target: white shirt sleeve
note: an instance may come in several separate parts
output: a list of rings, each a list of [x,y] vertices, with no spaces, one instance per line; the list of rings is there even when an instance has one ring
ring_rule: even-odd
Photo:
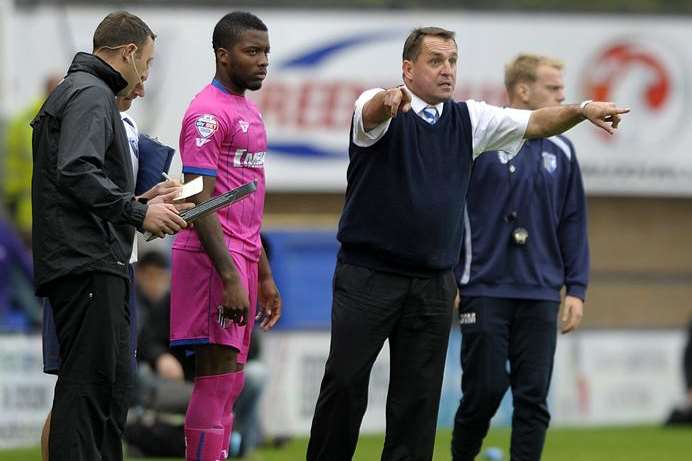
[[[364,130],[362,114],[365,104],[373,98],[378,93],[385,90],[380,88],[375,88],[366,91],[359,96],[354,105],[353,126],[353,140],[354,144],[360,147],[367,147],[371,146],[384,136],[387,131],[391,121],[391,118],[367,132]]]
[[[521,148],[524,142],[524,137],[532,111],[510,108],[503,108],[472,100],[466,101],[469,112],[472,130],[473,154],[474,158],[484,152],[494,150],[501,150],[515,155]]]

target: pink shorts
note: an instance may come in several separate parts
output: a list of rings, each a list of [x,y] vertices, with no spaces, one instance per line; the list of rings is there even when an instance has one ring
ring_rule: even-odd
[[[217,344],[230,346],[240,351],[237,360],[240,364],[246,362],[250,339],[255,320],[257,301],[258,263],[247,259],[241,255],[230,253],[249,296],[249,310],[246,326],[239,326],[232,322],[223,328],[219,325],[217,308],[223,301],[223,284],[208,255],[204,252],[173,248],[172,255],[171,304],[170,323],[170,346],[188,346],[208,344]]]

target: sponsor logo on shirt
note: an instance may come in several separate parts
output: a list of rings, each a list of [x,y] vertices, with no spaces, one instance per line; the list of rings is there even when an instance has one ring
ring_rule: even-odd
[[[459,321],[460,325],[466,325],[475,324],[476,322],[476,315],[475,311],[470,313],[461,313],[460,316]]]
[[[243,168],[263,168],[266,152],[259,152],[253,153],[249,152],[245,149],[238,149],[235,153],[233,163],[234,167]]]
[[[557,166],[557,162],[556,157],[554,154],[547,152],[542,152],[543,160],[543,165],[546,171],[551,174],[556,170]]]
[[[217,118],[213,115],[209,114],[204,114],[197,118],[195,122],[195,127],[198,133],[201,138],[209,138],[217,131],[218,127],[218,122]]]

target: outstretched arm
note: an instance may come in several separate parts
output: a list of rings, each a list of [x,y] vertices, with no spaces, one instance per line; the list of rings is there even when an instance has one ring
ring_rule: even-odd
[[[362,118],[365,131],[369,131],[374,128],[380,125],[391,118],[394,118],[400,112],[407,112],[410,108],[411,97],[402,85],[401,87],[392,88],[378,92],[375,96],[367,102],[363,108]]]
[[[532,112],[524,137],[528,139],[548,137],[563,133],[584,120],[588,120],[608,133],[613,134],[616,130],[621,120],[621,115],[628,113],[631,109],[619,107],[613,102],[600,102],[592,101],[581,105],[567,105],[542,108]]]

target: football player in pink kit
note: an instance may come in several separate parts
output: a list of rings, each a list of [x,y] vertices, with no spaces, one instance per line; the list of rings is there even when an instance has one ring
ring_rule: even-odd
[[[265,189],[264,160],[267,147],[265,127],[257,107],[245,97],[246,90],[258,90],[267,74],[269,46],[267,27],[260,19],[250,13],[234,12],[223,17],[213,31],[213,45],[216,61],[215,79],[196,95],[185,114],[180,139],[180,147],[186,181],[202,175],[205,189],[193,199],[198,203],[253,180],[257,181],[257,191],[245,199],[195,223],[195,227],[179,234],[173,246],[171,308],[171,345],[193,347],[196,355],[196,377],[185,420],[186,460],[213,461],[226,458],[231,431],[233,405],[243,386],[243,369],[258,305],[262,310],[262,328],[269,329],[278,321],[281,311],[281,301],[260,238]]]

